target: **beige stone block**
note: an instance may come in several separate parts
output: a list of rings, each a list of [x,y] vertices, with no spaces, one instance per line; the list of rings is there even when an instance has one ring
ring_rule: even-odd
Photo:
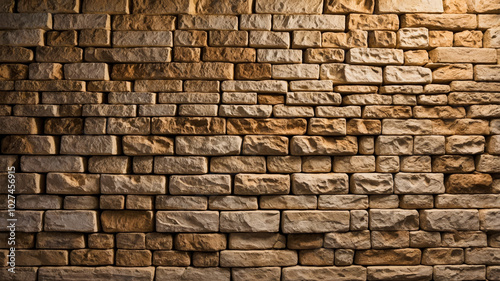
[[[380,15],[351,14],[348,17],[348,29],[351,30],[361,29],[362,30],[398,30],[399,26],[399,19],[396,14]]]
[[[377,3],[377,8],[378,12],[383,13],[443,13],[443,6],[442,1],[436,0],[417,1],[407,0],[400,1],[394,0],[382,0]]]
[[[336,31],[344,31],[345,27],[345,16],[337,15],[273,15],[273,30],[281,31],[300,30],[313,30]]]
[[[44,230],[49,231],[72,232],[98,232],[97,217],[97,212],[93,211],[83,211],[78,210],[70,211],[62,211],[64,210],[52,211],[45,211],[44,222]]]
[[[297,173],[292,175],[292,193],[298,195],[323,194],[344,194],[348,193],[348,176],[345,174],[331,173],[317,174],[313,174]]]
[[[220,217],[220,231],[223,232],[277,232],[279,229],[280,215],[278,211],[234,211],[232,212],[221,212]]]
[[[318,233],[338,231],[348,231],[349,227],[349,211],[284,211],[282,214],[281,225],[284,233]]]
[[[159,232],[217,232],[219,229],[219,212],[215,211],[158,211],[156,217],[156,230]]]
[[[199,175],[187,176],[175,175],[170,177],[169,189],[169,193],[175,195],[216,195],[231,194],[231,179],[229,175]]]

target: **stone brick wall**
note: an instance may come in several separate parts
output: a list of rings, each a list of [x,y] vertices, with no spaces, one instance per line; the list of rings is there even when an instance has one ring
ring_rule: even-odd
[[[500,280],[500,1],[494,0],[68,0],[0,0],[0,20],[0,280],[32,281],[85,280],[191,281],[214,280]],[[15,166],[16,274],[9,273],[8,169]]]

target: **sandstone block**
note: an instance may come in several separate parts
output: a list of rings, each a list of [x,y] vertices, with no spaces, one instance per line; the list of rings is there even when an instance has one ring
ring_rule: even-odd
[[[80,172],[84,172],[85,168],[85,163],[84,158],[76,156],[22,156],[21,159],[21,170],[24,172],[65,172],[69,173],[73,172],[77,173]]]
[[[216,195],[231,194],[231,177],[228,175],[205,175],[185,176],[175,175],[170,177],[169,192],[170,194],[179,195]]]
[[[434,280],[441,281],[455,280],[460,279],[464,280],[477,279],[479,280],[484,278],[485,274],[485,266],[465,265],[438,265],[434,267]]]
[[[296,265],[298,261],[298,256],[296,251],[284,250],[247,251],[231,250],[221,251],[220,258],[220,263],[221,267],[250,267],[273,266],[287,266]]]
[[[215,211],[158,211],[156,215],[156,230],[159,232],[217,232],[219,229],[219,212]]]
[[[384,82],[392,84],[426,84],[431,83],[432,79],[432,71],[428,68],[413,66],[389,66],[385,68],[384,75]]]
[[[56,141],[54,137],[48,136],[24,135],[9,135],[2,140],[2,153],[7,154],[56,154]]]
[[[262,278],[266,278],[267,280],[271,280],[275,281],[280,280],[281,276],[281,268],[277,267],[262,267],[258,268],[232,268],[232,278],[237,281],[257,279]]]
[[[91,136],[67,135],[61,137],[61,145],[60,154],[69,154],[92,155],[111,155],[116,154],[120,151],[120,147],[118,143],[119,139],[115,136]]]
[[[433,159],[432,168],[432,172],[451,173],[463,173],[470,172],[474,171],[475,167],[474,162],[472,156],[465,156],[445,155],[443,156],[437,156]]]
[[[114,65],[111,74],[112,79],[119,80],[133,80],[156,79],[204,79],[213,80],[217,79],[224,80],[233,78],[233,65],[228,63],[216,62],[192,63],[181,63],[173,62],[171,63],[136,64],[122,64]]]
[[[350,182],[350,192],[356,194],[389,194],[393,193],[393,189],[394,183],[393,178],[391,174],[381,173],[356,173],[351,175]]]
[[[345,174],[327,173],[329,174],[310,174],[298,173],[292,175],[292,190],[293,194],[344,194],[348,192],[348,176]]]
[[[290,179],[288,175],[273,175],[243,174],[239,174],[235,176],[234,189],[234,194],[243,195],[256,195],[279,194],[288,194],[290,189]]]
[[[208,172],[208,161],[206,157],[186,156],[185,157],[181,156],[156,156],[155,161],[154,172],[158,174],[203,174]]]
[[[496,63],[496,53],[494,49],[482,48],[465,48],[467,47],[460,48],[442,47],[438,47],[429,52],[429,56],[432,62],[437,63]]]
[[[101,189],[101,193],[106,194],[166,194],[166,178],[163,176],[137,175],[102,175],[100,182]]]
[[[212,234],[185,233],[181,233],[176,236],[175,241],[175,249],[183,251],[218,251],[226,249],[226,235],[218,233]]]
[[[477,26],[476,16],[468,14],[410,14],[402,16],[401,27],[425,27],[429,29],[442,30],[451,30],[455,31],[467,29],[474,30]]]
[[[355,65],[344,64],[336,63],[332,63],[328,64],[322,64],[320,71],[320,79],[327,79],[331,80],[336,84],[378,84],[382,83],[382,69],[378,67]]]
[[[220,232],[275,232],[279,231],[280,215],[278,211],[235,211],[233,212],[221,212],[220,217]]]
[[[348,18],[348,29],[351,30],[361,29],[362,30],[398,30],[399,26],[399,19],[396,14],[382,15],[377,15],[355,14],[350,14]]]
[[[193,281],[203,279],[207,279],[219,281],[226,281],[230,280],[231,276],[231,272],[229,268],[213,268],[184,267],[162,267],[157,268],[156,276],[157,281],[179,281],[188,280]]]
[[[402,1],[390,0],[382,0],[378,2],[377,8],[380,13],[443,13],[443,6],[442,1],[436,0],[431,0],[423,2],[416,2],[409,0]]]
[[[306,266],[308,267],[300,266],[295,266],[291,267],[283,268],[283,280],[288,281],[297,281],[307,279],[318,280],[332,278],[336,280],[351,280],[360,281],[366,279],[366,268],[359,266],[337,267],[337,266],[326,267],[322,266],[323,267]]]
[[[225,134],[225,120],[221,118],[213,117],[157,117],[152,119],[152,133],[155,134],[220,134]]]
[[[293,136],[291,142],[291,154],[294,155],[351,155],[356,153],[358,148],[357,143],[357,138],[349,136],[345,137],[331,137],[309,136]]]
[[[405,279],[428,280],[432,280],[433,270],[432,266],[370,266],[367,270],[367,278],[370,280],[396,280]]]
[[[283,31],[296,30],[314,30],[337,31],[344,31],[345,27],[345,16],[337,15],[273,15],[273,30]]]
[[[154,222],[153,219],[153,211],[103,211],[101,214],[101,219],[100,219],[103,231],[106,232],[149,232],[153,231]]]
[[[348,63],[355,64],[381,65],[388,65],[392,64],[397,65],[403,65],[404,61],[403,51],[397,49],[375,48],[354,48],[349,50],[346,58]]]
[[[370,232],[366,230],[367,231],[359,231],[347,232],[343,233],[339,232],[326,233],[325,237],[324,248],[333,248],[354,249],[359,250],[364,249],[368,249],[371,247],[370,238]]]
[[[43,228],[43,224],[42,220],[43,216],[43,211],[16,211],[16,219],[19,219],[16,223],[16,232],[22,233],[25,232],[41,232]],[[3,224],[0,228],[1,231],[10,232],[10,229],[6,227],[10,224],[7,220],[9,217],[7,210],[1,210],[0,213],[2,215],[2,219],[0,220]]]
[[[178,19],[178,25],[179,29],[187,29],[210,30],[237,30],[238,22],[238,18],[235,16],[223,15],[181,15]]]
[[[288,154],[288,145],[289,141],[288,138],[279,136],[251,135],[247,135],[244,139],[242,148],[243,154],[252,155],[284,155]]]
[[[250,250],[269,249],[280,249],[285,248],[286,244],[286,238],[284,235],[277,233],[268,233],[263,232],[259,233],[231,233],[229,236],[229,248],[232,249]]]
[[[435,210],[422,210],[420,214],[421,226],[422,230],[433,231],[446,231],[469,230],[479,230],[479,218],[477,210],[463,210],[455,209],[439,210]]]
[[[100,176],[98,175],[87,174],[71,173],[48,173],[46,183],[46,192],[50,194],[97,194],[100,192],[100,188],[99,184]]]
[[[44,221],[44,230],[49,231],[74,232],[98,232],[97,217],[97,211],[86,211],[81,210],[67,211],[60,210],[54,211],[50,210],[45,212]]]
[[[250,31],[249,40],[249,47],[266,48],[277,48],[275,49],[284,48],[290,48],[290,34],[287,32],[262,31],[261,31]]]
[[[282,229],[284,233],[317,233],[339,231],[348,231],[349,227],[349,211],[283,211],[281,222]]]
[[[500,214],[500,210],[498,209],[490,209],[488,210],[479,210],[480,228],[483,231],[498,231],[500,228],[500,224],[498,223]]]
[[[444,185],[444,175],[436,173],[397,173],[394,178],[395,182],[395,193],[400,194],[429,194],[444,193],[445,190]]]
[[[276,134],[285,135],[300,135],[306,133],[307,124],[306,120],[301,118],[281,119],[263,119],[241,118],[229,118],[227,125],[227,134],[259,134],[272,135]]]

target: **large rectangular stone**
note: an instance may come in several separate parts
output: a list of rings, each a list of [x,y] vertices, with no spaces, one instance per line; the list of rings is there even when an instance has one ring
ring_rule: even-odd
[[[444,181],[444,174],[440,173],[397,173],[394,178],[395,184],[395,194],[437,194],[445,192]]]
[[[203,30],[238,30],[238,16],[220,15],[180,15],[178,19],[178,29]]]
[[[73,210],[69,211],[65,210],[50,210],[45,212],[44,219],[44,230],[47,231],[72,232],[97,232],[98,228],[97,211],[77,210]]]
[[[139,155],[174,155],[174,142],[172,138],[165,137],[161,136],[124,136],[122,140],[123,148],[123,153],[126,155],[136,156]]]
[[[106,14],[55,14],[54,17],[54,30],[68,30],[72,29],[76,30],[91,29],[110,29],[111,17]]]
[[[159,232],[215,232],[219,231],[219,211],[158,211],[156,215],[156,231]]]
[[[17,46],[28,47],[43,46],[44,30],[38,29],[34,29],[30,30],[6,30],[0,31],[0,44],[4,46]]]
[[[354,262],[361,265],[419,265],[421,261],[421,249],[406,248],[404,249],[376,250],[370,250],[356,251]]]
[[[113,47],[173,47],[173,39],[172,32],[168,31],[114,31],[112,35],[113,35]]]
[[[436,30],[451,30],[455,31],[464,30],[472,30],[476,29],[477,25],[476,15],[472,14],[430,14],[420,13],[416,14],[412,13],[413,14],[407,14],[402,16],[401,23],[401,27],[405,28],[408,27],[425,27],[429,29]]]
[[[275,175],[271,174],[267,175],[253,174],[239,174],[235,176],[234,183],[234,194],[243,195],[265,195],[288,194],[290,189],[290,179],[288,175]]]
[[[113,155],[118,154],[121,150],[119,144],[119,140],[117,136],[92,136],[70,135],[66,135],[61,137],[61,146],[60,153],[63,154],[95,155]]]
[[[350,216],[348,211],[283,211],[281,221],[282,231],[285,233],[319,233],[339,231],[349,231]]]
[[[279,211],[233,211],[229,212],[220,212],[220,231],[223,232],[278,232],[280,223],[280,215]]]
[[[43,12],[52,13],[78,13],[80,5],[79,6],[79,1],[75,0],[65,0],[61,1],[57,0],[47,0],[43,1],[33,0],[21,0],[18,4],[17,10],[21,13]]]
[[[20,233],[25,232],[41,232],[43,228],[43,211],[15,211],[15,218],[17,219],[16,224],[15,231]],[[8,227],[11,222],[6,220],[10,218],[9,213],[11,211],[4,210],[0,210],[0,231],[9,232],[12,230]]]
[[[352,155],[356,154],[358,149],[357,138],[352,136],[340,137],[332,137],[310,136],[293,136],[291,142],[291,154],[294,155]]]
[[[384,82],[390,84],[428,84],[432,82],[432,72],[429,68],[414,66],[387,66],[384,71]]]
[[[103,174],[100,181],[101,193],[106,194],[166,194],[166,179],[164,176],[148,175],[109,175]]]
[[[287,92],[287,81],[263,80],[261,81],[224,81],[222,84],[222,91],[229,92],[247,92],[268,93],[281,93],[283,94]]]
[[[394,49],[378,48],[353,48],[348,51],[346,58],[347,62],[353,64],[383,65],[388,65],[392,64],[397,65],[403,65],[404,60],[403,50]]]
[[[200,175],[188,176],[174,175],[170,177],[169,189],[169,193],[175,195],[220,195],[231,194],[231,177],[228,175]]]
[[[207,268],[199,267],[157,267],[156,274],[156,281],[194,281],[202,279],[220,281],[227,281],[231,280],[231,271],[229,268],[211,267],[205,267]]]
[[[371,266],[367,268],[367,280],[378,280],[395,281],[400,279],[409,280],[407,279],[426,280],[432,280],[433,272],[433,266]]]
[[[154,231],[154,216],[152,211],[130,211],[104,211],[101,213],[101,217],[100,221],[104,232],[150,232]]]
[[[444,194],[436,196],[435,205],[438,208],[462,208],[466,209],[471,208],[481,208],[479,209],[488,208],[500,208],[500,194],[465,194],[461,195],[455,194]]]
[[[154,162],[154,173],[159,174],[203,174],[208,173],[208,160],[206,157],[186,156],[156,156]]]
[[[298,262],[298,256],[296,251],[286,250],[271,250],[259,251],[257,250],[249,251],[227,250],[221,252],[220,263],[222,267],[251,267],[274,266],[287,266],[296,265]]]
[[[152,134],[195,134],[200,135],[223,134],[226,132],[225,119],[221,118],[213,117],[156,117],[152,119]]]
[[[256,12],[266,14],[321,14],[323,10],[323,1],[321,0],[302,1],[298,0],[287,1],[279,0],[256,0]]]
[[[1,16],[3,20],[0,24],[0,29],[41,29],[48,30],[52,28],[52,18],[50,14],[46,13],[2,13]]]
[[[442,210],[437,209],[433,210],[421,210],[420,217],[421,223],[420,225],[421,229],[428,231],[456,231],[475,230],[479,230],[479,216],[477,210],[453,209]]]
[[[266,173],[266,164],[265,157],[261,156],[222,156],[220,157],[212,157],[210,163],[210,172],[215,173]]]
[[[131,63],[146,63],[163,62],[167,62],[171,61],[171,48],[150,47],[152,48],[142,47],[135,48],[85,48],[85,60],[90,61],[102,62]]]
[[[42,127],[41,124],[40,119],[29,117],[0,116],[0,134],[38,134]]]
[[[76,173],[85,171],[85,160],[83,157],[73,156],[22,156],[21,159],[21,170],[24,172],[66,172],[70,173],[75,171]]]
[[[399,209],[395,210],[387,209],[370,209],[370,230],[387,230],[391,231],[398,230],[419,230],[419,215],[418,211],[414,210],[403,210]]]
[[[273,30],[283,31],[302,30],[313,30],[336,31],[345,31],[345,16],[341,15],[273,15]]]
[[[285,267],[282,271],[282,275],[283,281],[300,281],[309,279],[314,280],[327,280],[329,279],[341,281],[362,281],[366,280],[366,268],[359,266],[348,266],[344,267],[330,266],[295,266],[291,267]]]
[[[100,175],[87,174],[75,173],[48,173],[46,181],[46,192],[49,194],[79,194],[83,195],[98,194],[100,193]]]
[[[38,280],[43,281],[53,281],[76,280],[80,279],[84,280],[105,281],[120,281],[126,279],[141,281],[153,281],[155,272],[155,267],[90,267],[76,266],[54,267],[46,267],[39,268],[38,273]]]
[[[227,125],[227,133],[230,134],[240,135],[244,134],[265,135],[273,135],[277,134],[282,135],[300,135],[305,134],[307,127],[307,123],[306,119],[299,118],[279,119],[270,119],[236,118],[229,118]]]
[[[306,194],[348,194],[348,178],[347,174],[337,173],[313,174],[300,173],[296,173],[292,175],[292,190],[293,194],[299,195]]]
[[[170,63],[133,64],[120,64],[114,65],[111,74],[112,79],[119,80],[131,80],[154,79],[196,79],[219,80],[224,80],[233,79],[233,71],[234,65],[229,63],[217,62],[187,63],[174,62]]]
[[[439,47],[430,51],[429,54],[430,59],[435,63],[497,63],[497,53],[495,49],[489,48],[473,48],[459,47],[461,48],[453,47]]]
[[[56,154],[56,139],[52,136],[30,135],[9,135],[2,140],[2,153],[7,154]]]
[[[377,67],[361,65],[353,65],[338,63],[329,63],[327,64],[322,64],[320,70],[320,79],[326,80],[324,79],[332,80],[334,84],[381,84],[383,80],[382,75],[382,67]]]
[[[378,12],[383,13],[443,13],[443,4],[441,0],[432,0],[420,1],[416,2],[411,0],[380,0],[377,4],[377,8]]]

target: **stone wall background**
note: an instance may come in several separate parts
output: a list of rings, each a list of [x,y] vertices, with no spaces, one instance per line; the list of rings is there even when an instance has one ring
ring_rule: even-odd
[[[19,0],[1,0],[0,7],[0,129],[1,145],[0,246],[1,280],[389,280],[500,280],[500,2],[495,0],[324,0]],[[8,273],[7,166],[16,167],[16,274]]]

